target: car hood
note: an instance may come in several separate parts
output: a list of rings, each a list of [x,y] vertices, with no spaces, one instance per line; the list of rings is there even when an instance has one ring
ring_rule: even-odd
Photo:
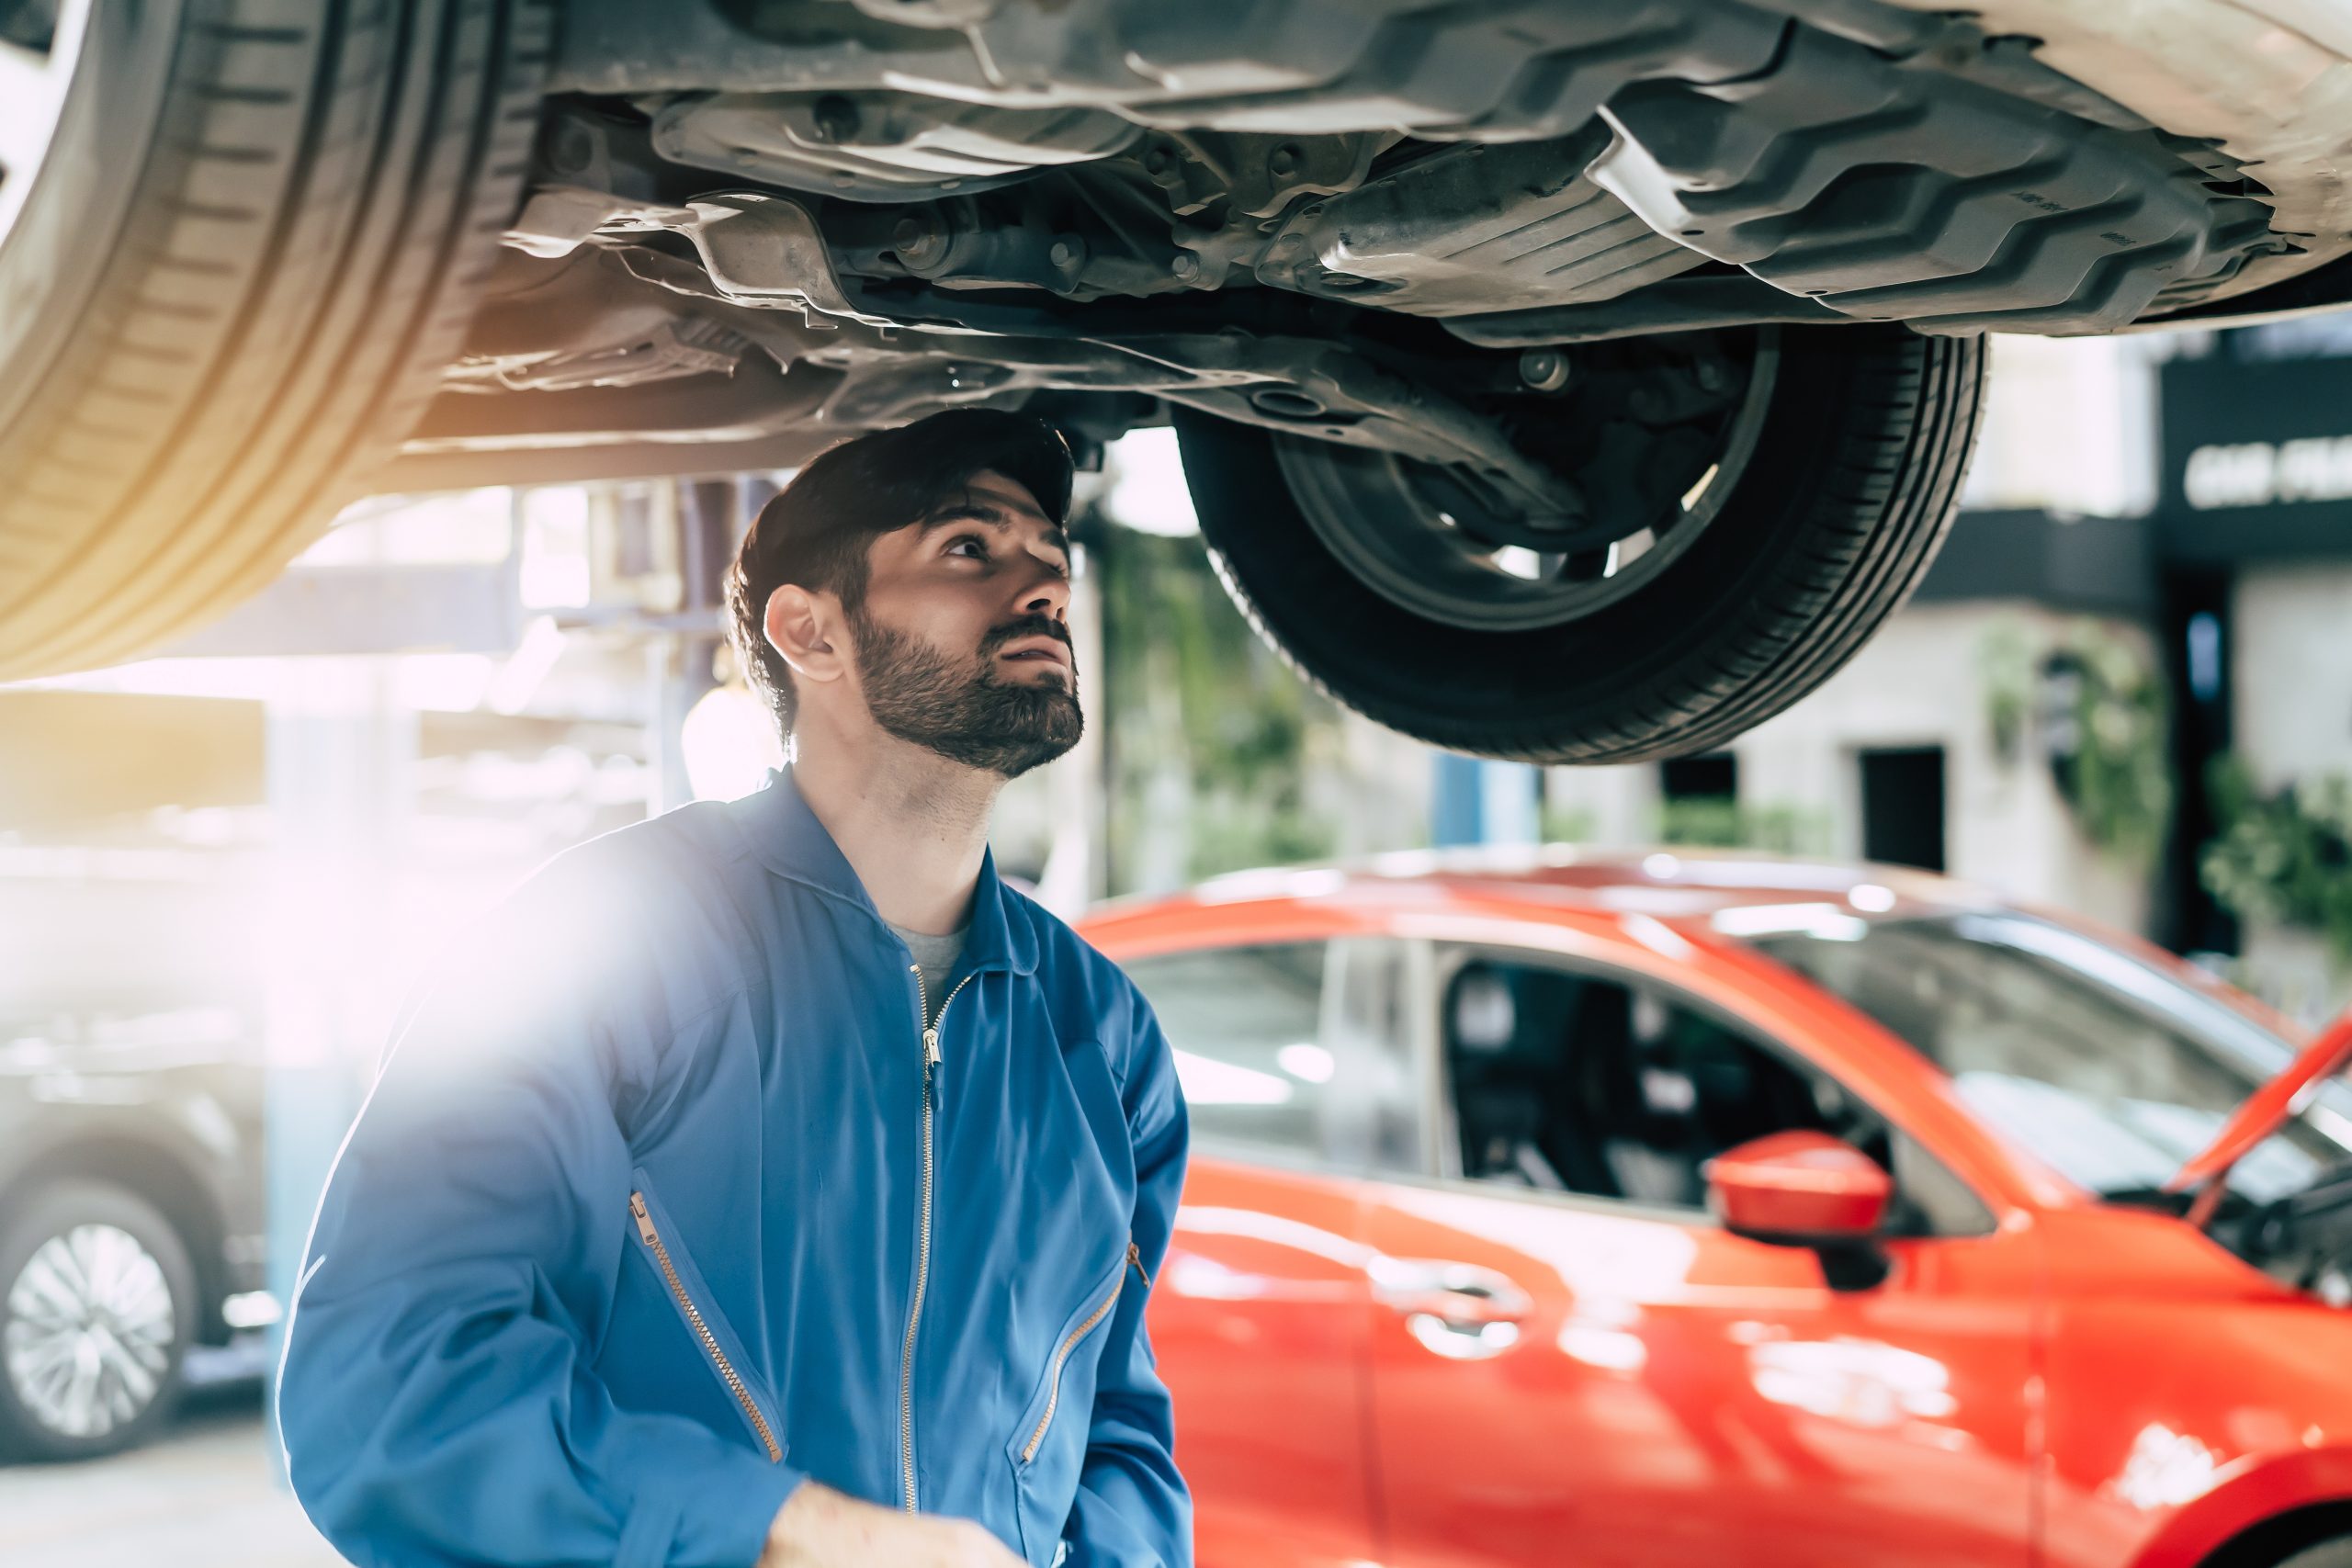
[[[2228,1119],[2211,1143],[2186,1163],[2166,1185],[2169,1191],[2192,1193],[2223,1179],[2236,1162],[2269,1136],[2315,1092],[2320,1083],[2352,1062],[2352,1008],[2347,1008],[2280,1072],[2251,1094]]]

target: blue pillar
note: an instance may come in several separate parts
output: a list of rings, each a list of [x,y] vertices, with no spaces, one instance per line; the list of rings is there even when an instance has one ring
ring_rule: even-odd
[[[1446,751],[1434,755],[1431,816],[1431,844],[1441,847],[1483,842],[1484,800],[1481,761]]]
[[[1491,843],[1533,843],[1541,839],[1535,769],[1526,764],[1494,761],[1447,752],[1434,754],[1430,841],[1438,847]]]

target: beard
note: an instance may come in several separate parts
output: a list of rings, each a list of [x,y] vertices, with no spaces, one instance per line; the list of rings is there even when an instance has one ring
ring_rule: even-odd
[[[1000,680],[995,675],[994,652],[1014,637],[1053,636],[1068,646],[1068,637],[1051,619],[1036,615],[991,631],[979,648],[977,670],[964,666],[935,646],[876,621],[861,606],[848,615],[865,698],[874,720],[888,734],[969,767],[1013,778],[1067,753],[1083,734],[1074,667],[1068,685],[1019,683]]]

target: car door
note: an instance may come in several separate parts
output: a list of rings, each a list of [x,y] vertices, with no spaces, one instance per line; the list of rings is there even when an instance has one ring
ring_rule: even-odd
[[[1785,1048],[1646,976],[1530,953],[1462,946],[1434,950],[1435,1160],[1377,1183],[1368,1193],[1365,1237],[1374,1250],[1374,1430],[1389,1568],[1613,1565],[2023,1564],[2030,1560],[2031,1271],[2026,1239],[1992,1233],[1989,1214],[1926,1152]],[[1704,1212],[1701,1165],[1726,1146],[1794,1126],[1832,1131],[1893,1165],[1899,1195],[1888,1278],[1871,1289],[1832,1290],[1815,1253],[1734,1237]]]
[[[1150,1000],[1174,1050],[1191,1119],[1193,1152],[1170,1249],[1152,1292],[1149,1325],[1159,1369],[1174,1398],[1178,1459],[1195,1499],[1196,1559],[1205,1568],[1339,1568],[1374,1557],[1365,1424],[1369,1298],[1357,1183],[1334,1169],[1353,1100],[1345,1012],[1375,979],[1363,944],[1316,941],[1212,948],[1125,960],[1124,966]]]

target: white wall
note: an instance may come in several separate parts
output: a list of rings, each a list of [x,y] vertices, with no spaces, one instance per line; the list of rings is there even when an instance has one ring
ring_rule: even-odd
[[[2156,501],[2154,344],[2138,337],[2057,339],[1998,333],[1988,338],[1992,377],[1984,420],[1962,500],[1966,509],[2041,509],[2080,515],[2126,516],[2145,513]]]
[[[2352,772],[2352,564],[2297,564],[2245,569],[2233,587],[2234,745],[2265,789]]]
[[[1950,874],[2025,898],[2071,908],[2129,929],[2145,931],[2151,913],[2151,875],[2093,848],[2079,833],[2045,763],[2022,746],[2014,759],[1998,754],[1986,716],[1983,652],[1987,637],[2002,624],[2022,626],[2030,638],[2054,635],[2066,620],[2027,602],[1925,605],[1901,611],[1855,660],[1815,694],[1735,743],[1741,804],[1754,810],[1790,807],[1826,815],[1834,856],[1858,858],[1861,846],[1859,752],[1869,749],[1938,746],[1946,753],[1946,856]],[[1645,843],[1657,830],[1656,769],[1553,770],[1552,799],[1589,818],[1596,843]]]

